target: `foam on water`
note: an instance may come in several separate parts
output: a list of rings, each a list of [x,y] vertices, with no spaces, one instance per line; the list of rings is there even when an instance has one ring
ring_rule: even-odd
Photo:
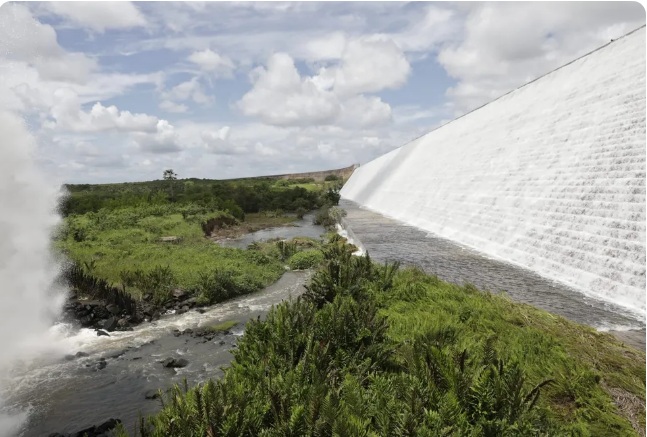
[[[642,28],[569,64],[358,168],[341,191],[341,196],[374,211],[474,249],[493,257],[528,268],[547,278],[566,284],[584,293],[626,308],[643,320],[645,313],[645,32]]]

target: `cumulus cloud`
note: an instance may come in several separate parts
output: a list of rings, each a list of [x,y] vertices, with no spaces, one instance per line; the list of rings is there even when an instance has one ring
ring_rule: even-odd
[[[359,127],[361,128],[374,126],[389,122],[392,118],[391,113],[391,107],[380,99],[379,97],[373,96],[368,97],[361,95],[346,99],[341,105],[341,109],[339,119],[339,124],[348,127]]]
[[[159,121],[156,117],[144,114],[134,114],[128,111],[121,111],[114,105],[106,107],[99,102],[95,103],[90,110],[86,112],[82,109],[78,95],[70,89],[59,89],[54,93],[55,103],[51,109],[51,116],[53,120],[46,124],[48,128],[76,132],[96,132],[112,130],[124,132],[154,132]]]
[[[301,78],[292,58],[287,53],[278,53],[271,56],[267,63],[267,67],[257,67],[250,75],[253,84],[253,88],[243,96],[238,105],[245,115],[260,117],[264,122],[275,125],[284,126],[331,122],[336,116],[339,110],[339,105],[334,95],[327,91],[320,89],[312,78]]]
[[[223,56],[207,48],[206,50],[193,52],[188,58],[189,61],[199,66],[203,71],[226,77],[230,77],[234,68],[234,65],[231,59],[226,56]]]
[[[248,153],[249,149],[246,145],[236,141],[232,141],[230,138],[231,127],[225,126],[217,130],[206,130],[201,133],[201,137],[204,147],[211,153],[222,155],[242,155]]]
[[[249,75],[254,86],[237,104],[245,115],[257,116],[267,123],[279,126],[302,126],[312,124],[324,124],[339,123],[343,125],[355,124],[361,127],[387,122],[391,119],[391,107],[376,96],[368,97],[362,94],[402,86],[411,68],[403,54],[392,41],[381,39],[360,39],[349,42],[338,65],[321,69],[316,76],[301,76],[291,56],[285,53],[278,53],[271,56],[267,63],[267,67],[258,67]]]
[[[136,132],[132,135],[135,142],[142,151],[154,153],[168,153],[177,152],[181,150],[179,142],[179,138],[174,126],[170,124],[167,120],[158,120],[153,133]]]
[[[70,2],[66,1],[60,2],[48,2],[44,4],[48,11],[65,19],[72,25],[97,32],[102,33],[109,29],[124,29],[145,26],[147,21],[134,4],[128,1],[84,2]]]
[[[180,102],[192,102],[203,105],[211,103],[214,99],[207,94],[204,88],[196,76],[191,79],[183,82],[175,86],[169,90],[161,93],[161,99],[160,108],[168,112],[181,113],[188,111],[188,106]]]
[[[387,89],[397,88],[403,85],[406,81],[410,72],[410,66],[402,50],[389,38],[378,36],[368,36],[349,41],[342,54],[341,63],[339,67],[322,71],[319,75],[332,79],[334,90],[341,95],[346,95],[375,92]]]
[[[539,76],[644,24],[645,20],[645,11],[639,3],[617,2],[582,3],[578,2],[540,3],[482,3],[466,5],[466,16],[463,36],[459,41],[447,44],[438,54],[438,60],[445,70],[459,82],[448,90],[448,96],[452,98],[458,113],[463,113],[489,101],[522,84]]]

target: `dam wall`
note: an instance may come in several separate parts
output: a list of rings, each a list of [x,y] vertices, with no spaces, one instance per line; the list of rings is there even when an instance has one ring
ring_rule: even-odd
[[[586,294],[623,306],[644,317],[645,311],[645,168],[646,145],[645,106],[645,26],[543,76],[356,169],[341,191],[341,196],[376,212],[475,249],[487,255],[531,269],[541,275],[569,285]]]

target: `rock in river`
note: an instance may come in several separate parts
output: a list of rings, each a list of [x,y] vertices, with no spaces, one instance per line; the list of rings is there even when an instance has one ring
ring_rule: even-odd
[[[175,358],[169,357],[162,362],[163,366],[169,368],[180,368],[184,367],[188,365],[188,361],[186,359],[182,358]]]

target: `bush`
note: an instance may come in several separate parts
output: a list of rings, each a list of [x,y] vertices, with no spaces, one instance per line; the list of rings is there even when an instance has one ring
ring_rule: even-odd
[[[317,211],[313,220],[313,224],[322,226],[328,229],[333,228],[336,223],[334,219],[330,216],[329,212],[329,208],[324,207]]]
[[[321,251],[317,250],[305,250],[307,251],[298,252],[293,255],[290,258],[288,262],[289,267],[293,270],[302,270],[314,267],[319,264],[323,261],[323,255]]]
[[[306,209],[302,207],[298,207],[296,210],[296,215],[299,220],[303,219],[305,214],[307,213],[307,211]]]
[[[327,182],[333,181],[337,181],[342,179],[338,176],[333,174],[329,174],[331,175],[326,176],[324,180]]]

